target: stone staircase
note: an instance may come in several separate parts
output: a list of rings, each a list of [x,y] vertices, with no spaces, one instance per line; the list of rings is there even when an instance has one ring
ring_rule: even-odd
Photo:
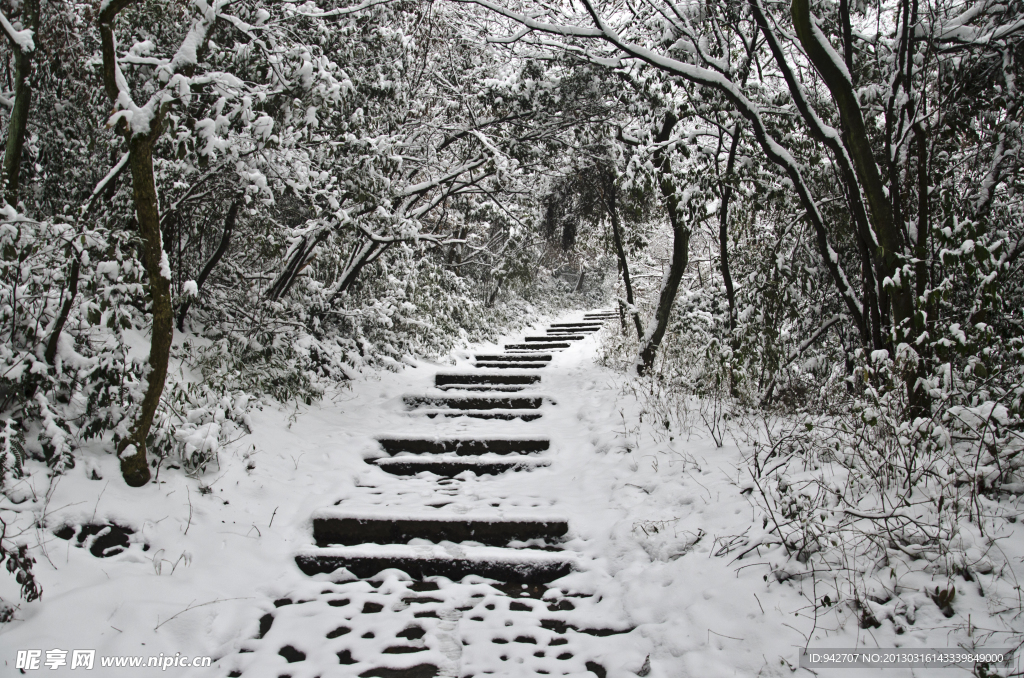
[[[383,435],[377,439],[382,455],[367,462],[434,499],[423,505],[384,498],[370,510],[348,507],[343,500],[312,515],[312,544],[296,553],[296,563],[304,574],[321,576],[302,600],[282,599],[261,621],[259,638],[252,640],[231,676],[288,678],[339,676],[406,678],[561,675],[605,678],[609,671],[593,657],[608,656],[608,640],[632,631],[626,621],[594,627],[601,596],[573,595],[551,583],[587,565],[560,547],[572,528],[556,507],[523,507],[494,496],[489,504],[459,505],[460,487],[472,478],[478,495],[487,478],[509,473],[544,473],[557,449],[548,438],[529,434],[530,425],[559,403],[543,391],[542,369],[550,366],[559,352],[599,330],[612,311],[588,313],[580,321],[551,324],[544,336],[527,336],[522,343],[507,344],[501,354],[476,354],[468,368],[437,372],[430,392],[403,397],[406,414],[415,421],[463,418],[507,421],[524,428],[524,434],[492,436],[438,435],[415,436]],[[306,667],[336,665],[330,674]]]

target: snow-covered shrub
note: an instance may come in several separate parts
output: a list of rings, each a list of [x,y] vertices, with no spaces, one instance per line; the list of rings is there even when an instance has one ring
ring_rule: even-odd
[[[120,413],[133,405],[132,384],[136,383],[139,369],[124,359],[127,351],[122,332],[131,331],[139,317],[134,308],[123,303],[137,285],[137,274],[129,261],[123,270],[118,260],[128,238],[111,236],[102,230],[80,230],[67,223],[34,222],[11,212],[0,226],[0,294],[6,300],[0,311],[5,330],[0,355],[0,391],[4,395],[0,410],[25,433],[24,450],[48,462],[56,473],[72,464],[73,440],[100,435],[121,419]],[[107,393],[112,386],[117,394]]]
[[[241,390],[233,394],[225,394],[205,383],[183,383],[175,380],[165,394],[166,410],[161,410],[162,417],[153,426],[155,442],[152,449],[165,458],[169,458],[169,464],[177,463],[188,475],[199,476],[215,461],[219,468],[218,452],[225,443],[252,431],[252,425],[248,413],[251,397]]]

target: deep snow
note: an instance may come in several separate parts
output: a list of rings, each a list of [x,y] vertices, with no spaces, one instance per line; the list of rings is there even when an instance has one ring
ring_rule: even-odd
[[[266,406],[252,413],[253,431],[220,452],[219,464],[197,480],[163,468],[158,482],[133,490],[122,483],[113,455],[88,452],[75,468],[49,485],[43,466],[33,464],[14,494],[25,501],[0,505],[8,536],[32,546],[44,598],[21,606],[14,621],[0,627],[0,661],[12,676],[17,649],[96,649],[99,655],[209,655],[215,658],[213,670],[93,669],[92,675],[223,676],[247,656],[238,652],[259,634],[259,620],[284,598],[313,602],[280,610],[272,631],[283,639],[322,638],[342,612],[324,601],[339,584],[327,576],[307,577],[295,566],[294,555],[312,547],[311,519],[319,510],[393,514],[486,515],[568,518],[571,532],[563,547],[577,558],[581,570],[552,585],[562,593],[596,595],[575,614],[589,615],[595,625],[635,630],[625,635],[596,639],[584,650],[603,659],[612,677],[648,671],[653,678],[812,675],[796,666],[800,647],[955,647],[994,628],[1007,628],[994,592],[1012,590],[1006,582],[1021,569],[1022,541],[1017,530],[1001,541],[1000,563],[972,584],[958,581],[956,616],[947,620],[921,589],[945,581],[921,570],[894,570],[892,609],[902,602],[903,619],[914,618],[911,626],[898,629],[895,614],[876,629],[861,629],[842,585],[809,576],[774,547],[735,562],[736,552],[714,555],[739,535],[755,536],[761,525],[742,466],[742,449],[731,436],[720,449],[699,426],[675,433],[643,417],[622,376],[596,364],[601,333],[556,354],[539,383],[523,392],[548,396],[536,422],[429,417],[404,405],[403,396],[435,393],[433,377],[439,371],[471,369],[471,353],[500,353],[500,346],[486,345],[455,351],[447,364],[419,360],[403,371],[366,374],[311,407]],[[551,465],[495,476],[462,475],[457,482],[439,485],[433,476],[395,477],[366,462],[383,454],[376,439],[383,435],[551,437],[551,448],[535,458]],[[459,589],[439,586],[442,614],[431,623],[432,655],[451,674],[493,668],[495,628],[454,613],[470,590],[489,591],[484,581]],[[53,534],[60,526],[111,522],[134,530],[128,550],[104,559]],[[292,675],[356,676],[321,647],[289,667]],[[350,613],[343,617],[355,631],[404,624],[398,609],[393,616]],[[391,573],[374,589],[344,584],[369,599],[407,590],[411,583]],[[963,669],[888,669],[885,678],[969,674]],[[11,603],[19,598],[14,578],[0,575],[0,596]],[[817,672],[852,678],[880,673],[869,668]],[[27,673],[77,675],[66,667]],[[278,676],[270,665],[245,674]],[[527,661],[511,675],[533,675]],[[819,602],[828,593],[838,603],[825,608]],[[1021,610],[1017,599],[1001,602]]]

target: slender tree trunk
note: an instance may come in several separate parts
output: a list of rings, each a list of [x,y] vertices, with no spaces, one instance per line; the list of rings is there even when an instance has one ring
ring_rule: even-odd
[[[731,144],[726,167],[725,177],[723,181],[722,202],[719,215],[719,229],[720,263],[723,280],[726,289],[729,312],[729,318],[728,325],[730,334],[734,334],[736,317],[734,286],[729,266],[728,241],[728,210],[733,190],[731,179],[734,169],[739,140],[742,129],[738,123],[733,131]]]
[[[626,319],[626,305],[620,298],[618,305],[618,315],[622,332],[624,336],[628,334],[628,325]],[[617,267],[618,276],[622,274],[622,266],[620,261]],[[642,336],[642,332],[638,334],[638,341]]]
[[[849,0],[839,0],[839,15],[842,34],[843,52],[844,62],[851,77],[855,77],[855,70],[853,66],[853,50],[852,27],[850,17]]]
[[[489,296],[486,303],[486,307],[490,308],[493,307],[496,302],[499,292],[505,279],[505,276],[499,276],[492,292]]]
[[[680,217],[678,199],[675,190],[670,161],[660,147],[654,154],[654,165],[662,176],[659,185],[664,199],[673,233],[673,251],[669,269],[663,281],[655,316],[655,323],[653,328],[643,341],[636,368],[639,375],[645,374],[653,365],[656,354],[665,333],[681,279],[688,263],[688,254],[690,230]],[[654,140],[659,143],[667,142],[677,121],[674,114],[668,113],[663,127]]]
[[[226,217],[221,239],[218,248],[207,263],[196,280],[197,296],[212,271],[226,252],[236,223],[237,213],[241,205],[240,200],[235,200],[230,206]],[[194,299],[189,298],[185,301],[179,311],[177,322],[178,332],[184,332],[184,322]]]
[[[606,199],[606,205],[612,226],[613,242],[619,262],[619,268],[623,279],[626,301],[629,307],[628,313],[632,318],[636,329],[638,341],[643,341],[643,331],[642,322],[636,310],[634,295],[629,269],[628,262],[622,241],[620,224],[617,207],[617,189],[614,183],[614,177],[606,177],[604,194]],[[620,301],[620,314],[624,314],[626,311]],[[625,321],[623,316],[623,325],[625,330]]]
[[[79,259],[76,255],[71,266],[68,283],[69,295],[65,300],[51,332],[44,355],[47,364],[54,367],[59,342],[59,338],[69,316],[77,293],[80,269]]]
[[[918,213],[917,236],[915,247],[915,291],[925,311],[924,322],[919,322],[918,331],[926,331],[934,320],[931,300],[926,298],[930,281],[929,270],[929,249],[930,217],[927,133],[919,123],[915,128],[918,157]]]
[[[153,144],[159,136],[161,127],[158,110],[147,133],[133,133],[128,125],[121,128],[129,145],[129,162],[133,185],[133,196],[142,244],[142,261],[147,273],[153,318],[147,386],[139,412],[128,436],[121,440],[117,449],[123,478],[129,486],[138,487],[147,484],[151,478],[147,460],[147,440],[165,384],[174,328],[170,289],[170,270],[162,247],[159,208],[153,165]],[[99,19],[103,60],[104,88],[113,102],[119,95],[113,25],[117,13],[135,0],[111,0],[103,6]]]
[[[327,238],[329,232],[324,230],[311,240],[302,235],[302,242],[296,246],[285,266],[271,285],[266,294],[268,300],[275,301],[281,298],[288,292],[300,273],[312,260],[317,246]]]
[[[15,100],[10,119],[3,164],[4,196],[8,204],[15,206],[18,200],[20,184],[20,167],[30,107],[32,90],[30,78],[33,63],[32,51],[26,50],[11,42],[15,65]],[[33,30],[33,40],[38,40],[39,16],[39,0],[24,0],[22,7],[22,25]]]
[[[720,266],[727,297],[728,307],[728,327],[731,351],[729,375],[730,393],[735,398],[738,394],[735,375],[732,365],[738,350],[738,338],[736,334],[736,315],[735,292],[729,264],[728,221],[728,209],[733,191],[732,178],[735,167],[735,161],[742,128],[738,123],[734,128],[723,181],[722,200],[719,216],[719,232]]]
[[[792,0],[791,11],[796,34],[808,57],[825,82],[840,113],[843,144],[850,156],[859,182],[867,200],[871,222],[878,237],[882,281],[886,278],[895,279],[895,272],[903,264],[904,238],[898,226],[900,220],[894,213],[894,207],[898,205],[898,191],[889,199],[871,147],[859,101],[852,83],[829,55],[829,45],[823,43],[821,32],[815,33],[808,0]],[[915,291],[907,279],[894,287],[888,297],[892,312],[894,346],[904,343],[914,346],[916,342],[916,306]],[[918,367],[905,370],[904,378],[910,419],[930,415],[931,399],[927,392],[918,387],[922,361],[918,361]],[[904,19],[904,40],[910,40],[906,35],[908,22]],[[912,60],[908,53],[908,70]]]
[[[128,486],[139,487],[149,482],[150,476],[147,460],[147,440],[165,384],[173,335],[173,311],[171,301],[169,272],[161,240],[159,211],[152,160],[152,136],[136,133],[130,140],[133,193],[138,223],[142,239],[143,261],[149,282],[153,318],[147,387],[139,413],[129,436],[121,441],[118,448],[122,474]]]
[[[331,296],[328,302],[332,303],[336,298],[351,288],[364,267],[379,258],[387,248],[389,244],[373,241],[367,241],[358,247],[351,257],[347,267],[337,288]]]

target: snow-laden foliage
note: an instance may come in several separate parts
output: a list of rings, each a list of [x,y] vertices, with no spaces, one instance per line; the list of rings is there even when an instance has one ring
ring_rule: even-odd
[[[596,134],[612,149],[584,161],[612,175],[624,201],[640,205],[656,194],[662,218],[620,223],[619,271],[624,333],[608,343],[608,363],[645,374],[635,389],[649,416],[671,431],[700,431],[720,444],[732,436],[748,449],[749,468],[740,473],[764,522],[722,553],[770,553],[781,580],[808,569],[849,578],[864,625],[906,615],[872,608],[892,599],[867,592],[864,574],[884,564],[928,559],[933,576],[970,576],[1015,513],[1010,503],[1024,486],[1019,458],[1024,444],[1024,303],[1020,276],[1024,237],[1020,215],[1021,96],[1017,83],[1024,35],[1020,5],[954,0],[926,3],[897,0],[870,5],[844,2],[741,3],[507,3],[479,0],[482,27],[524,51],[558,50],[578,57],[616,106],[614,122]],[[612,209],[593,218],[602,229],[615,229]],[[948,607],[952,588],[933,592]]]
[[[436,355],[461,342],[482,339],[543,309],[577,301],[589,290],[601,294],[598,280],[585,289],[556,277],[566,257],[534,234],[537,196],[528,187],[573,119],[550,93],[560,80],[537,68],[510,63],[458,33],[457,15],[426,3],[339,5],[153,1],[43,7],[32,57],[33,95],[17,193],[9,193],[0,229],[2,320],[0,408],[5,421],[3,475],[18,474],[26,454],[46,459],[56,474],[74,465],[75,450],[91,440],[116,449],[141,414],[157,338],[151,337],[154,298],[142,251],[150,245],[139,232],[142,204],[134,185],[148,166],[136,148],[141,138],[151,148],[162,251],[159,276],[170,279],[175,330],[166,382],[146,439],[153,468],[172,466],[197,474],[216,464],[218,448],[248,427],[246,411],[265,397],[308,403],[365,368],[398,368],[407,354]],[[5,11],[18,28],[22,8]],[[526,120],[542,131],[524,131]]]

